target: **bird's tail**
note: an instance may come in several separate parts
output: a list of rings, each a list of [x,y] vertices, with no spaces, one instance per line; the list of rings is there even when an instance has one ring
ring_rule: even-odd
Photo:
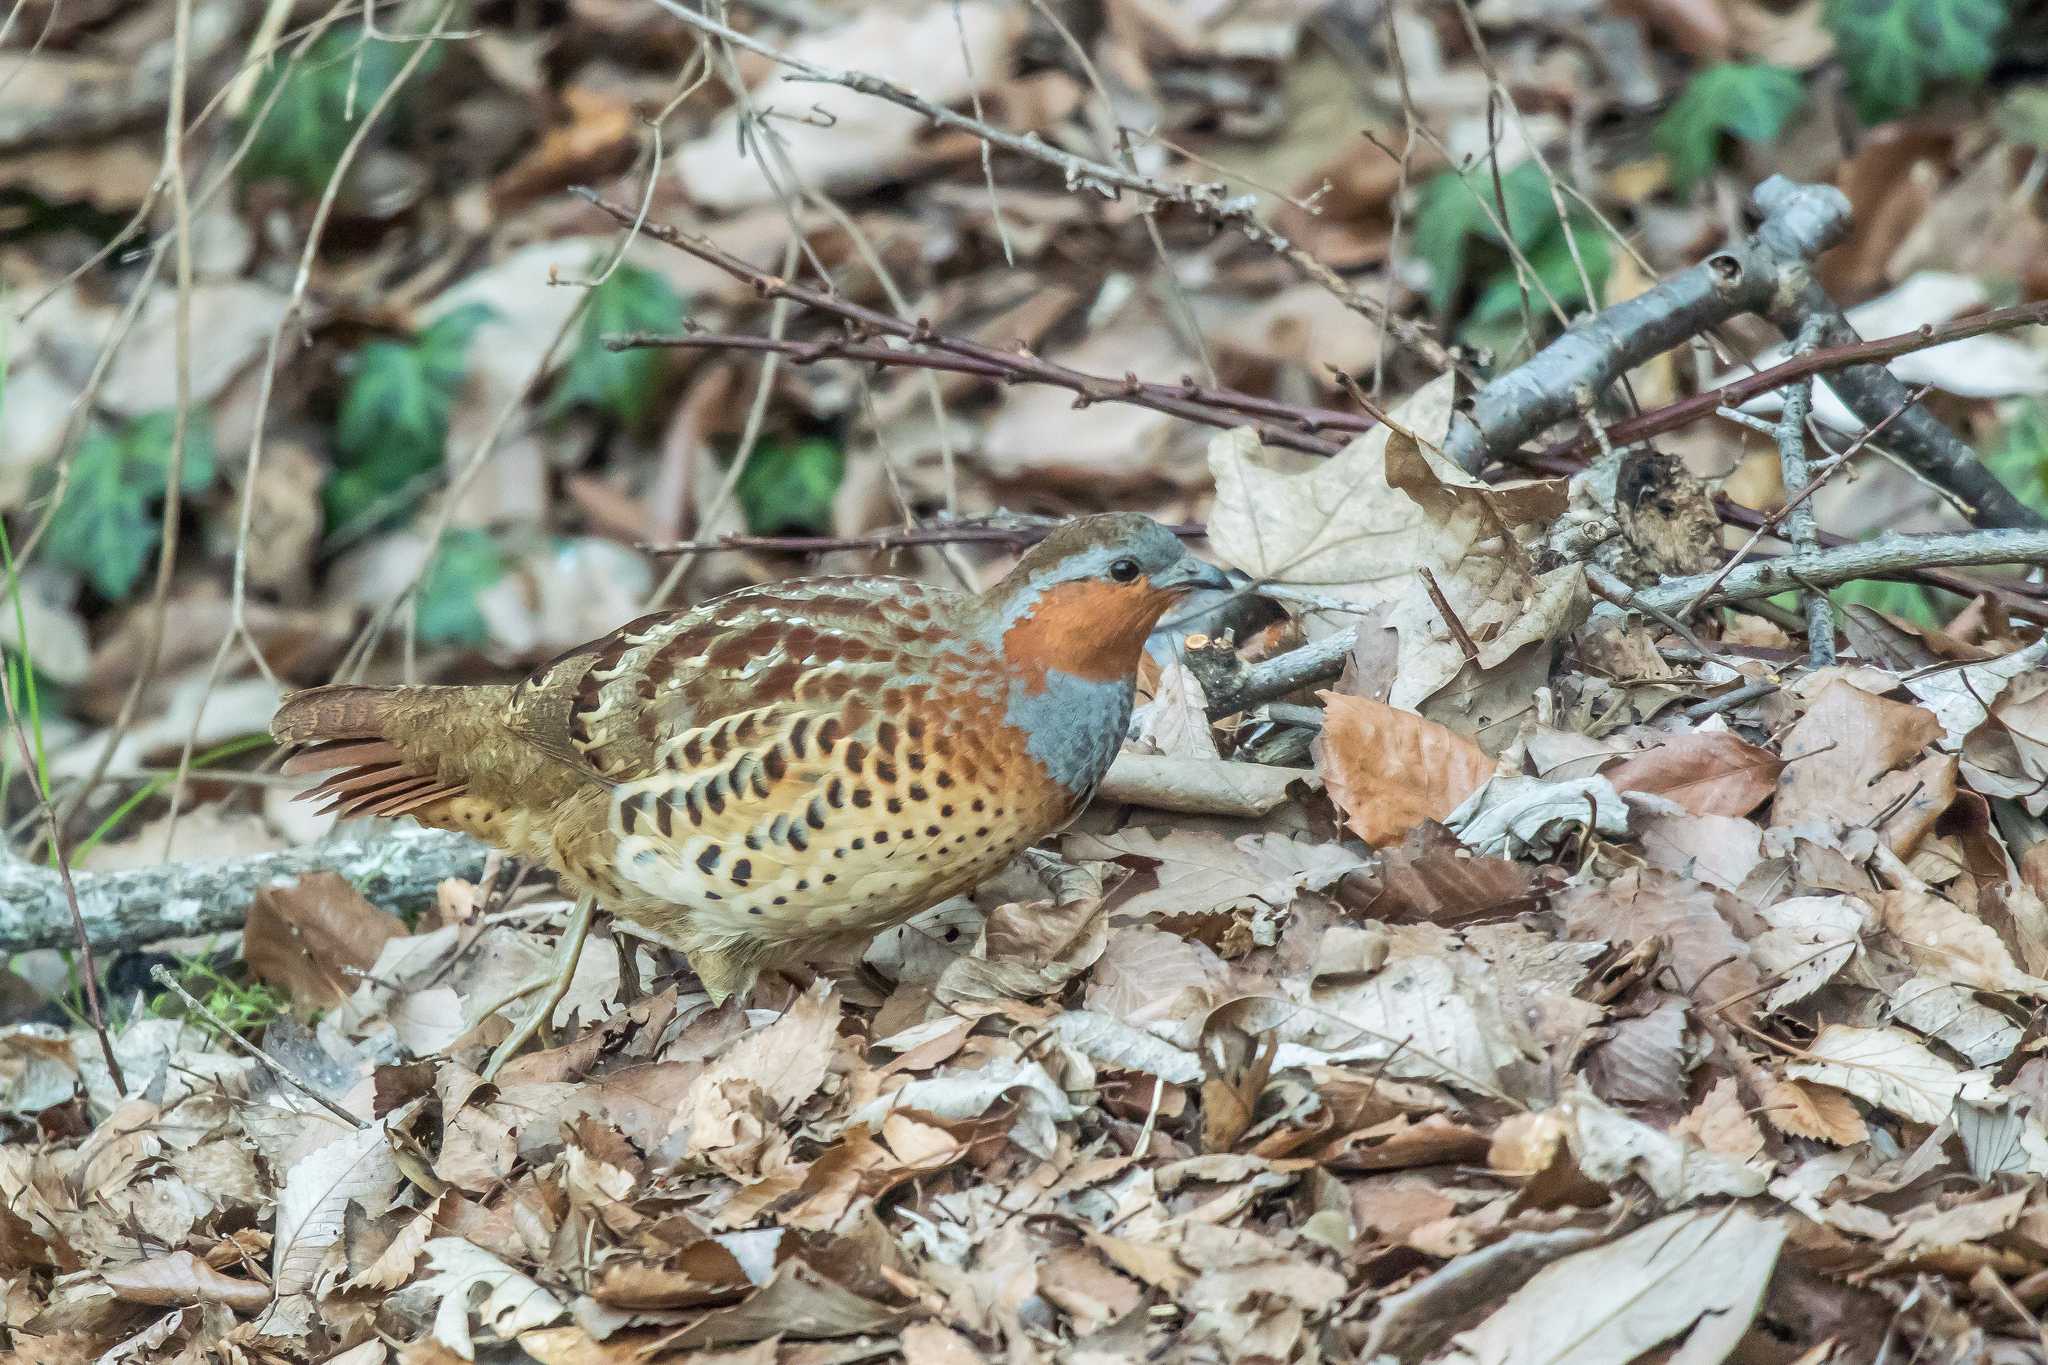
[[[368,815],[389,817],[416,813],[441,799],[463,794],[467,785],[462,758],[471,748],[463,731],[484,721],[478,693],[499,690],[470,687],[384,686],[337,684],[300,691],[284,697],[270,723],[273,738],[290,753],[282,769],[287,773],[331,772],[304,797],[328,802],[322,812],[334,811],[346,817]]]

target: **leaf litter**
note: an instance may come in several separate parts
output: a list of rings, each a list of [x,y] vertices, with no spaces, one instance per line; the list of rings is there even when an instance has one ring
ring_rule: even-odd
[[[262,886],[229,934],[173,942],[161,956],[249,1052],[183,1006],[110,981],[122,1091],[74,1010],[0,1028],[0,1332],[21,1361],[447,1362],[1488,1361],[2038,1359],[2048,1286],[2048,1076],[2039,1010],[2048,991],[2048,699],[2040,643],[1987,599],[1931,617],[1845,603],[1840,666],[1792,667],[1789,634],[1761,617],[1692,617],[1705,639],[1604,611],[1567,539],[1614,514],[1580,477],[1479,482],[1440,454],[1460,393],[1319,287],[1288,283],[1236,238],[989,161],[974,138],[834,82],[780,83],[743,50],[696,93],[692,45],[652,7],[574,0],[537,37],[482,7],[479,36],[367,132],[364,163],[336,185],[339,229],[297,278],[306,213],[406,52],[342,24],[258,80],[227,123],[252,148],[241,199],[201,216],[183,480],[169,478],[178,294],[163,278],[74,270],[101,243],[74,225],[4,251],[8,295],[56,292],[7,337],[5,510],[52,519],[0,636],[45,679],[52,772],[81,776],[132,680],[146,700],[112,753],[124,776],[242,736],[290,681],[325,681],[362,625],[417,592],[378,668],[457,680],[525,667],[639,613],[662,577],[641,538],[806,531],[859,537],[926,513],[1131,506],[1208,526],[1207,550],[1254,585],[1216,626],[1241,663],[1352,634],[1346,674],[1222,717],[1174,632],[1158,640],[1125,756],[1090,812],[973,895],[714,1010],[662,946],[600,928],[539,1046],[484,1082],[508,993],[548,958],[563,904],[544,884],[497,866],[401,919],[331,874]],[[1287,182],[1274,219],[1387,299],[1492,347],[1533,279],[1578,309],[1640,280],[1523,160],[1498,176],[1515,252],[1434,149],[1393,164],[1398,121],[1357,139],[1342,52],[1381,40],[1331,6],[1116,4],[1081,41],[1015,4],[803,4],[746,15],[803,60],[858,69],[1069,150],[1112,135],[1140,171],[1236,181],[1167,136]],[[1807,76],[1845,60],[1850,99],[1873,109],[1990,60],[1988,5],[1962,5],[1938,52],[1830,6],[1670,0],[1610,7],[1513,1],[1472,8],[1529,116],[1504,135],[1482,64],[1446,26],[1393,6],[1410,69],[1365,85],[1442,128],[1453,155],[1580,138],[1545,108],[1588,88],[1634,112],[1668,99],[1653,163],[1594,128],[1598,186],[1661,267],[1689,264],[1720,223],[1693,185],[1824,114]],[[981,393],[966,375],[741,368],[730,355],[605,349],[607,333],[783,326],[745,283],[644,239],[622,246],[562,190],[587,180],[771,269],[795,226],[850,296],[1094,373],[1334,394],[1386,365],[1389,416],[1327,459],[1038,386]],[[2025,108],[1969,115],[1961,103],[1883,129],[1840,167],[1859,235],[1821,269],[1863,281],[1850,317],[1869,336],[1966,316],[1995,295],[1943,252],[2040,270],[2035,142],[1994,140]],[[37,29],[0,116],[98,106],[171,41],[167,29],[30,3]],[[326,826],[198,780],[199,810],[94,837],[91,868],[311,842]],[[6,163],[62,224],[143,204],[161,133],[130,117],[101,145],[32,149]],[[1894,370],[1982,413],[2048,391],[2039,345],[2000,334],[1903,356]],[[1831,530],[1928,515],[1917,484],[1861,468],[1814,499]],[[174,490],[190,527],[157,642],[139,609]],[[698,593],[804,568],[758,547],[690,569]],[[826,567],[946,574],[938,554],[851,551]],[[202,3],[196,68],[255,16]],[[217,639],[250,633],[265,665],[205,675]],[[307,283],[272,394],[261,358]],[[1705,550],[1679,534],[1619,555],[1674,562]],[[1741,446],[1718,431],[1687,458],[1725,471]],[[253,600],[229,606],[230,549],[245,551]],[[1633,375],[1647,407],[1675,383],[1657,361]],[[22,964],[70,1007],[66,962]],[[1859,55],[1879,48],[1903,79],[1874,86]],[[1567,226],[1607,283],[1586,297]],[[658,119],[659,171],[628,172]],[[1823,382],[1818,420],[1857,427]],[[257,529],[236,544],[245,476]]]

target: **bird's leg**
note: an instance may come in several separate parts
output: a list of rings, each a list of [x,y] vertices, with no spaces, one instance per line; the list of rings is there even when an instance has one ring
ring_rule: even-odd
[[[493,1079],[502,1066],[539,1032],[544,1022],[551,1017],[569,989],[594,917],[595,894],[586,891],[578,899],[564,927],[553,973],[529,984],[534,988],[549,986],[547,994],[525,1017],[493,1054],[481,1074],[485,1081]]]

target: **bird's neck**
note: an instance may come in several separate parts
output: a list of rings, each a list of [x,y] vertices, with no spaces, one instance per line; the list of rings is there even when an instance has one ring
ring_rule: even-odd
[[[1133,708],[1133,680],[1129,677],[1097,682],[1049,668],[1035,689],[1020,677],[1011,681],[1004,720],[1025,734],[1027,751],[1044,767],[1048,775],[1073,795],[1076,809],[1090,798],[1121,747]]]
[[[1082,805],[1091,796],[1121,746],[1132,709],[1135,674],[1148,636],[1174,596],[1139,584],[1121,586],[1092,582],[1067,582],[1041,586],[1021,585],[992,601],[989,629],[1009,668],[1010,680],[1005,719],[1026,734],[1029,753]]]
[[[1030,691],[1044,690],[1054,672],[1082,682],[1121,684],[1128,692],[1147,638],[1174,596],[1141,585],[1119,586],[1093,582],[1067,582],[1038,587],[1029,585],[992,602],[991,632],[1007,663]]]

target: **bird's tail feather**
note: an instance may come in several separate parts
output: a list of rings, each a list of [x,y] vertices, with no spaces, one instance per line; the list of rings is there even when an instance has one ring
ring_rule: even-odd
[[[368,815],[389,817],[408,814],[466,789],[459,775],[450,773],[409,741],[422,722],[454,702],[450,695],[472,689],[429,687],[391,687],[345,684],[307,689],[285,697],[271,721],[272,737],[290,753],[282,769],[287,773],[330,772],[321,783],[304,794],[306,799],[327,801],[321,812],[334,811],[345,817]]]

